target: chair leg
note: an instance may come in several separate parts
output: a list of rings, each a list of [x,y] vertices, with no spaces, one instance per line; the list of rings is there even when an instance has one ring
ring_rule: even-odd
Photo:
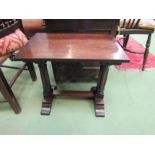
[[[142,69],[144,72],[145,66],[145,64],[149,53],[149,49],[151,41],[151,35],[153,34],[149,34],[148,37],[146,44],[146,48],[144,53],[143,62]]]
[[[0,68],[0,90],[2,94],[9,103],[10,105],[13,109],[15,113],[20,113],[21,111],[21,109],[16,98],[13,93],[8,83],[3,74],[2,70]]]
[[[129,39],[129,35],[124,35],[123,44],[123,48],[125,49],[127,45]]]
[[[28,71],[29,70],[32,81],[36,81],[37,79],[37,78],[35,70],[33,63],[26,63],[28,67]]]

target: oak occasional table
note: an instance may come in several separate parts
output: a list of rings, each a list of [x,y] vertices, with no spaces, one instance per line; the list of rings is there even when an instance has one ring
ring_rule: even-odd
[[[37,63],[39,68],[43,87],[43,99],[41,113],[43,115],[49,115],[51,110],[52,101],[54,97],[59,96],[80,97],[84,97],[93,99],[95,107],[95,112],[96,116],[104,116],[104,100],[103,102],[104,94],[104,88],[106,83],[109,67],[111,65],[118,65],[124,62],[129,62],[129,58],[126,55],[122,49],[115,41],[112,36],[104,34],[89,34],[67,33],[36,33],[30,40],[20,51],[15,57],[15,60],[18,61],[18,60],[28,62],[33,62]],[[47,61],[70,61],[74,62],[85,61],[92,61],[100,63],[100,69],[97,83],[96,87],[92,87],[89,91],[69,91],[57,90],[56,86],[51,85],[47,68]]]

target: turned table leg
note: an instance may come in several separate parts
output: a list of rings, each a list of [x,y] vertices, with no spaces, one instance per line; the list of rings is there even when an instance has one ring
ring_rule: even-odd
[[[39,62],[38,64],[40,72],[42,82],[43,88],[43,94],[44,98],[42,104],[41,115],[49,115],[51,111],[51,107],[52,103],[51,104],[53,97],[53,91],[51,87],[50,81],[48,73],[47,65],[46,62]]]
[[[149,52],[149,49],[151,41],[151,35],[153,34],[149,34],[147,39],[146,46],[143,59],[142,69],[144,72],[145,66]]]
[[[35,70],[33,63],[29,63],[27,62],[26,64],[30,73],[30,74],[32,81],[36,81],[37,79],[36,73]]]
[[[93,88],[92,89],[92,90],[94,94],[94,99],[95,109],[95,113],[97,117],[104,117],[105,113],[104,115],[104,100],[103,102],[104,94],[104,90],[106,82],[109,69],[109,67],[110,66],[106,65],[101,64],[100,67],[99,75],[98,77],[97,86]]]
[[[0,90],[2,94],[9,103],[13,109],[15,113],[20,113],[21,111],[21,109],[18,103],[16,98],[13,93],[10,86],[9,85],[3,74],[2,70],[0,68]]]

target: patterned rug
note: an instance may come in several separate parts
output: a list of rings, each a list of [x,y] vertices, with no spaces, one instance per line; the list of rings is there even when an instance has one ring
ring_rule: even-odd
[[[130,58],[130,62],[128,63],[123,63],[120,65],[116,65],[115,67],[120,70],[131,69],[141,69],[142,67],[143,58],[143,54],[139,54],[131,53],[126,51],[127,56]],[[143,45],[131,37],[130,38],[127,45],[127,49],[129,49],[133,51],[140,52],[144,52],[145,48]],[[151,69],[155,68],[155,57],[150,51],[149,53],[145,67],[145,69]],[[119,39],[119,41],[122,45],[123,40],[119,37],[116,39]]]

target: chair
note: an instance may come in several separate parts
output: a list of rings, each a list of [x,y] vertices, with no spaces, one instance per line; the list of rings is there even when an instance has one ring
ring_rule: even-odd
[[[45,24],[43,19],[22,19],[22,24],[24,29],[25,35],[29,38],[31,38],[35,33],[40,32],[45,32]]]
[[[20,75],[24,70],[28,70],[30,74],[32,81],[36,81],[37,78],[36,75],[34,67],[32,63],[26,63],[20,68],[12,66],[3,65],[3,64],[9,57],[12,61],[15,54],[15,51],[11,51],[13,52],[0,56],[0,90],[2,94],[6,100],[11,106],[15,113],[20,113],[21,109],[15,96],[11,88],[16,81]],[[24,32],[21,20],[10,20],[6,19],[5,22],[7,26],[2,25],[2,21],[0,24],[0,38],[1,38],[12,33],[18,28]],[[2,70],[3,67],[13,69],[18,69],[17,73],[14,75],[10,81],[10,82],[7,81],[4,74]],[[0,101],[3,102],[5,101]]]
[[[148,20],[132,19],[122,19],[124,20],[120,20],[119,28],[118,29],[118,33],[119,35],[123,35],[123,45],[121,44],[120,43],[118,39],[118,43],[122,46],[122,48],[128,52],[139,54],[143,54],[144,55],[143,58],[142,70],[146,69],[145,68],[145,65],[149,51],[149,49],[151,41],[151,36],[154,31],[155,25],[155,21],[153,20]],[[141,51],[141,53],[137,51],[132,51],[126,48],[127,46],[127,42],[128,44],[129,36],[132,34],[143,34],[148,35],[146,43],[145,51],[142,53]]]

